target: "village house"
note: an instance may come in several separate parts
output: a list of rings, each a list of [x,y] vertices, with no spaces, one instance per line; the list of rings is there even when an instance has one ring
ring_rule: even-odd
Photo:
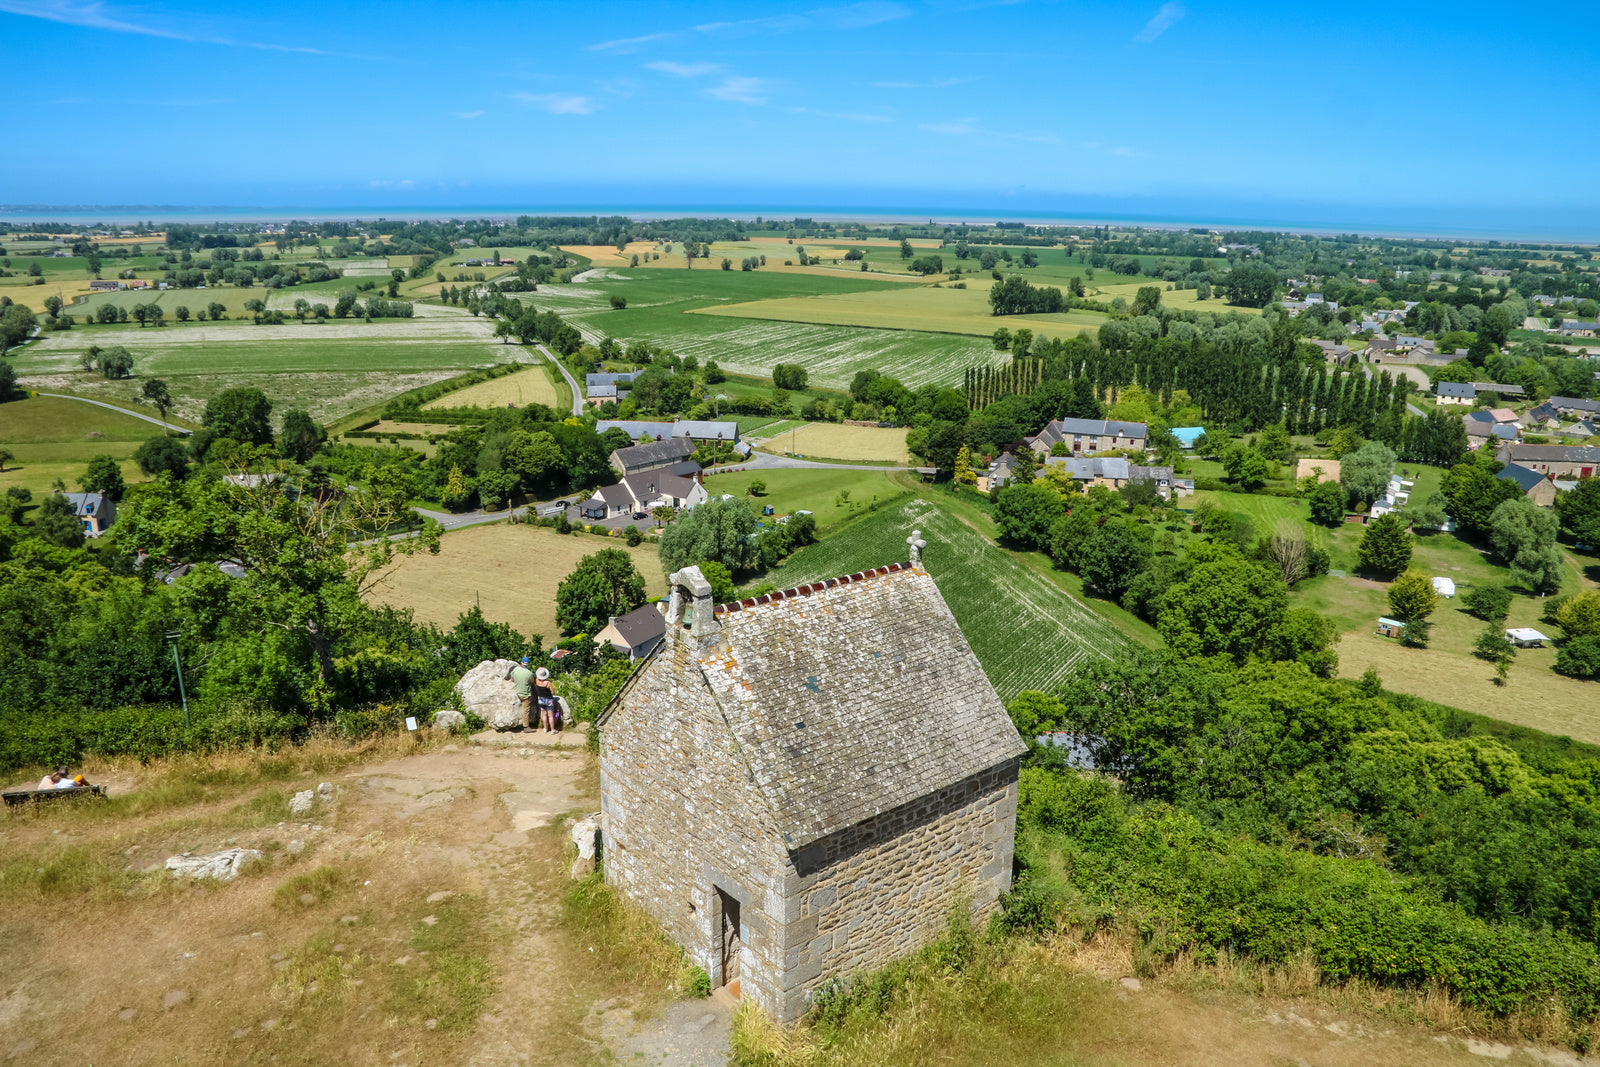
[[[1518,444],[1512,443],[1499,448],[1496,459],[1505,464],[1517,464],[1537,472],[1543,477],[1586,479],[1594,476],[1600,468],[1600,447]]]
[[[692,509],[710,498],[699,478],[672,473],[667,469],[655,469],[628,475],[616,484],[597,489],[593,496],[579,505],[580,517],[592,522],[631,516],[636,519],[646,517],[655,507],[671,507],[679,509]]]
[[[976,477],[976,488],[981,492],[987,493],[996,488],[1002,488],[1011,481],[1016,465],[1016,457],[1010,453],[1003,453],[992,462],[987,470],[978,473]]]
[[[696,450],[694,443],[686,438],[672,438],[621,448],[613,451],[610,457],[611,466],[620,475],[624,476],[649,470],[674,467],[680,463],[691,462],[689,458]],[[698,470],[698,464],[693,464],[694,468]]]
[[[1435,385],[1435,398],[1437,403],[1441,405],[1463,405],[1470,406],[1476,399],[1476,388],[1470,383],[1438,381]]]
[[[116,519],[116,502],[101,493],[66,493],[65,497],[72,506],[74,514],[81,523],[84,533],[87,537],[94,538],[104,535]]]
[[[1556,331],[1560,336],[1594,338],[1600,330],[1600,323],[1579,321],[1563,321]]]
[[[665,620],[659,605],[646,603],[622,616],[610,616],[607,626],[594,636],[594,641],[597,645],[608,644],[618,652],[627,656],[632,662],[650,654],[666,634]]]
[[[1026,748],[920,558],[923,543],[913,533],[911,560],[719,606],[697,566],[672,574],[665,638],[599,718],[604,867],[607,882],[650,914],[715,984],[755,1002],[782,1023],[797,1021],[825,982],[880,968],[942,935],[953,906],[964,905],[972,921],[987,919],[1011,884],[1019,760]]]
[[[620,373],[590,373],[585,376],[586,402],[593,407],[609,401],[615,401],[625,397],[630,390],[629,387],[639,372],[622,372]]]
[[[1325,340],[1313,339],[1312,343],[1323,349],[1325,361],[1331,364],[1341,364],[1348,363],[1351,358],[1351,348],[1347,345]]]
[[[1557,494],[1556,487],[1551,479],[1538,472],[1512,462],[1496,474],[1497,479],[1515,482],[1529,500],[1538,505],[1547,507],[1553,505]]]
[[[1520,433],[1520,428],[1514,419],[1506,421],[1498,419],[1494,410],[1481,410],[1468,413],[1462,417],[1470,445],[1476,449],[1491,438],[1507,442],[1515,441]]]
[[[1575,419],[1592,417],[1600,414],[1600,400],[1596,400],[1559,396],[1552,396],[1546,403],[1561,415]]]
[[[89,283],[89,288],[93,291],[120,291],[126,289],[126,284],[118,280],[94,280]]]
[[[1045,465],[1060,467],[1068,472],[1075,481],[1087,487],[1095,485],[1116,489],[1135,481],[1147,480],[1154,483],[1163,499],[1171,499],[1175,495],[1185,495],[1176,481],[1173,467],[1156,467],[1139,465],[1118,457],[1047,457]]]
[[[1058,443],[1064,445],[1066,451],[1072,454],[1118,450],[1144,450],[1149,432],[1145,423],[1067,418],[1052,420],[1037,434],[1025,440],[1026,446],[1036,452],[1048,455]]]
[[[737,422],[732,420],[680,420],[676,421],[612,420],[597,420],[595,432],[602,435],[610,429],[620,428],[636,441],[683,438],[702,443],[720,441],[724,445],[738,444],[739,438]]]

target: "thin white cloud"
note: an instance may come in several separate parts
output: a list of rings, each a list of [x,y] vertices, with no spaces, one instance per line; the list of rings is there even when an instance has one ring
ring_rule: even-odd
[[[802,107],[789,108],[790,113],[809,115],[837,120],[870,123],[887,123],[892,121],[891,116],[875,113],[869,113],[831,112]]]
[[[882,81],[869,83],[872,87],[881,88],[911,90],[930,90],[951,87],[972,81],[973,77],[957,77],[928,82]]]
[[[455,112],[455,115],[460,118],[466,120],[474,119],[481,116],[485,113],[483,110],[472,110],[470,111]]]
[[[1186,10],[1183,5],[1175,0],[1167,0],[1134,39],[1140,43],[1149,43],[1155,40],[1172,25],[1185,16]]]
[[[372,59],[381,57],[352,56],[310,47],[251,41],[237,41],[224,37],[184,33],[146,24],[133,22],[117,16],[100,0],[77,2],[70,0],[0,0],[0,12],[41,19],[67,25],[195,43],[293,53],[350,58]]]
[[[656,61],[644,64],[647,69],[684,78],[693,78],[716,72],[722,69],[722,65],[709,63],[695,63],[687,64],[670,61]]]
[[[762,105],[767,102],[766,83],[761,78],[738,76],[725,78],[720,85],[702,91],[705,95],[715,99],[751,105]]]
[[[949,136],[978,136],[1042,144],[1060,144],[1060,139],[1054,135],[992,130],[984,127],[974,118],[962,118],[952,121],[939,123],[921,124],[919,128],[928,132]]]
[[[599,109],[599,104],[587,96],[558,93],[535,94],[523,92],[509,93],[511,98],[555,115],[588,115]]]
[[[921,124],[919,128],[928,132],[951,136],[966,135],[979,132],[976,120],[970,119],[960,119],[952,122]]]
[[[817,8],[808,11],[750,19],[702,23],[681,31],[665,31],[633,37],[614,39],[587,46],[587,50],[621,54],[638,50],[641,45],[675,39],[691,34],[718,36],[764,33],[768,34],[792,32],[810,28],[822,28],[844,30],[865,28],[910,16],[911,12],[906,6],[891,0],[862,0],[860,2],[838,7]]]
[[[623,53],[635,51],[644,44],[671,39],[676,34],[663,32],[627,38],[614,39],[587,46],[587,50]]]

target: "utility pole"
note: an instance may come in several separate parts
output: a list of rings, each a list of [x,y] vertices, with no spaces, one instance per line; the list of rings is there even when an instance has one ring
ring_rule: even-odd
[[[167,632],[166,637],[171,643],[180,691],[180,696],[185,716],[186,732],[190,727],[190,715],[186,698],[177,641],[182,633],[178,631]]]

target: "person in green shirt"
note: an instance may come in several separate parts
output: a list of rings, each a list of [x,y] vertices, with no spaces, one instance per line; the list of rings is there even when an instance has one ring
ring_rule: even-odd
[[[529,730],[538,727],[539,721],[534,710],[532,699],[532,684],[534,675],[529,666],[530,661],[529,657],[523,657],[519,665],[512,669],[511,675],[514,685],[515,694],[521,704],[524,724]]]

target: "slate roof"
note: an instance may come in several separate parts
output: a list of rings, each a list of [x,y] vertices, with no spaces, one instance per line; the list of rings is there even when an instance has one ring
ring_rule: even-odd
[[[1503,383],[1481,382],[1473,382],[1472,384],[1478,392],[1493,392],[1514,395],[1522,395],[1526,392],[1521,385]]]
[[[662,438],[684,437],[699,440],[715,440],[720,432],[723,442],[733,442],[739,439],[737,422],[730,420],[715,421],[709,420],[680,420],[673,422],[637,420],[599,420],[596,425],[596,433],[601,434],[612,428],[620,428],[636,440],[641,437]]]
[[[1473,399],[1476,395],[1476,389],[1471,383],[1464,383],[1439,381],[1435,383],[1436,396],[1467,399]]]
[[[637,376],[639,372],[623,372],[621,373],[588,373],[585,377],[586,387],[607,386],[616,386],[631,383]]]
[[[1560,396],[1552,396],[1547,402],[1559,410],[1589,413],[1600,413],[1600,401]]]
[[[665,618],[655,604],[645,604],[622,616],[616,618],[612,624],[624,642],[634,649],[650,641],[664,636],[666,629]]]
[[[1600,447],[1579,446],[1513,444],[1506,447],[1511,462],[1530,461],[1585,463],[1591,462],[1600,463]]]
[[[80,493],[63,493],[67,501],[72,505],[75,516],[81,518],[94,516],[98,512],[115,511],[114,504],[108,508],[106,499],[102,493]]]
[[[1513,481],[1520,487],[1525,494],[1534,488],[1545,479],[1542,474],[1512,462],[1495,475],[1498,479]]]
[[[717,607],[723,642],[699,653],[699,665],[791,851],[1022,755],[1026,748],[931,577],[917,565],[898,564]]]
[[[670,473],[665,470],[657,469],[631,474],[622,479],[622,485],[626,486],[633,499],[641,503],[646,503],[659,497],[665,496],[686,500],[697,484],[695,480]]]
[[[630,470],[652,465],[661,465],[683,461],[695,451],[694,443],[685,438],[671,438],[617,449],[613,454],[613,459],[625,469]]]

